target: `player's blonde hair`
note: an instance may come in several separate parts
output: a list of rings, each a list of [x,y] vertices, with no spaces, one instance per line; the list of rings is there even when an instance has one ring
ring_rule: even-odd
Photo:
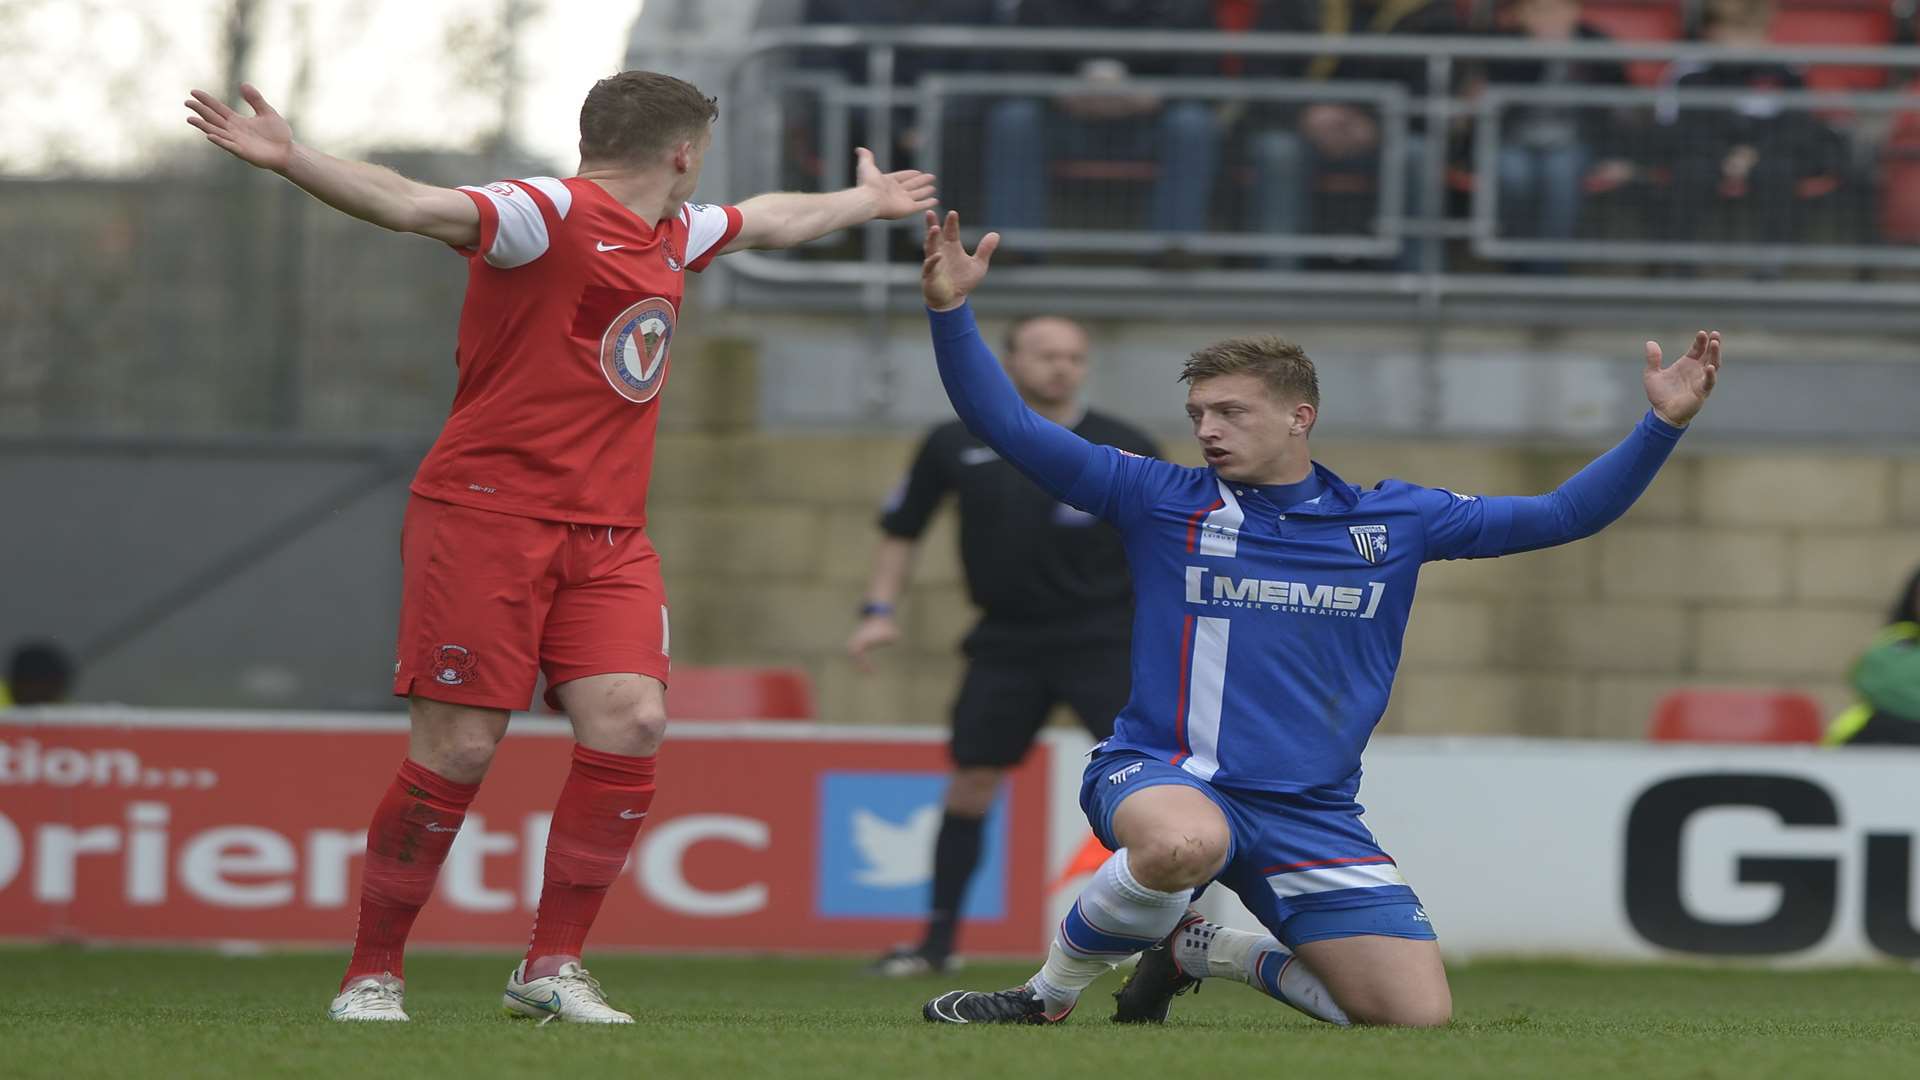
[[[1318,409],[1320,401],[1317,374],[1313,363],[1299,345],[1273,335],[1258,335],[1215,342],[1193,353],[1185,363],[1179,376],[1180,381],[1192,384],[1224,375],[1251,374],[1261,379],[1275,399],[1288,405],[1304,402]]]
[[[580,111],[580,153],[584,162],[643,163],[681,142],[697,139],[718,116],[717,102],[686,81],[660,73],[632,69],[598,81],[588,93]]]

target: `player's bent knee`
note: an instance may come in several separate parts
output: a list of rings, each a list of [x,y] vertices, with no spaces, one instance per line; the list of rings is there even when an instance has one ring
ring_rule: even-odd
[[[1128,846],[1129,864],[1133,875],[1147,886],[1169,891],[1197,886],[1211,879],[1227,857],[1228,837],[1206,828],[1177,828],[1158,829]]]

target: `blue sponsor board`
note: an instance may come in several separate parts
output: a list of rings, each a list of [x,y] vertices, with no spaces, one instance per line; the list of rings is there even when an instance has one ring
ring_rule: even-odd
[[[824,917],[924,918],[930,899],[934,844],[941,824],[947,775],[935,772],[844,772],[826,772],[820,779],[816,912]],[[1007,906],[1006,846],[1007,794],[1003,792],[990,811],[985,824],[981,861],[962,903],[963,918],[1003,919]]]

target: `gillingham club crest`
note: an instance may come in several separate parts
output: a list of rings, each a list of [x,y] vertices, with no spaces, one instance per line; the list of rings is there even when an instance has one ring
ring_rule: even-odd
[[[634,403],[645,403],[657,396],[664,382],[670,342],[676,322],[676,311],[666,299],[656,297],[636,302],[614,317],[602,339],[600,359],[603,374],[616,392]]]
[[[1360,556],[1369,564],[1376,564],[1386,557],[1388,546],[1387,526],[1383,524],[1369,524],[1348,527],[1355,547]]]

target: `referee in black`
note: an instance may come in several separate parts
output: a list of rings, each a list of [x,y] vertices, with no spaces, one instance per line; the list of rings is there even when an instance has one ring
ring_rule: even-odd
[[[868,653],[901,637],[895,609],[908,577],[916,542],[948,491],[959,495],[961,557],[971,598],[983,615],[961,646],[970,661],[953,708],[951,748],[953,770],[935,850],[929,923],[922,944],[888,953],[874,967],[882,975],[909,975],[949,970],[963,895],[980,859],[984,821],[1008,769],[1021,761],[1056,703],[1066,702],[1096,738],[1106,739],[1129,695],[1132,592],[1121,538],[1110,526],[1049,496],[955,421],[932,428],[919,449],[904,484],[891,499],[879,522],[882,533],[858,625],[847,646],[861,670],[872,670]],[[1158,457],[1154,441],[1130,424],[1086,409],[1079,398],[1089,367],[1087,333],[1066,318],[1043,316],[1024,319],[1010,326],[1001,356],[1014,386],[1033,410],[1095,443]]]

